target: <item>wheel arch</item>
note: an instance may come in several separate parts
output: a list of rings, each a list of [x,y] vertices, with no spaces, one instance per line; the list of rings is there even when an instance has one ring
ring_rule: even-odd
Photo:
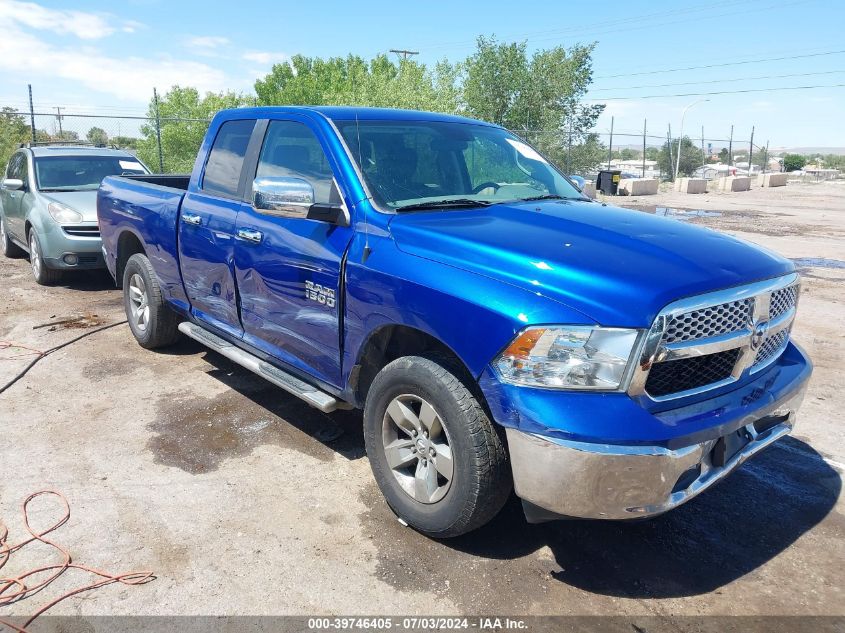
[[[382,368],[394,360],[406,356],[430,356],[435,355],[445,360],[460,379],[486,408],[486,403],[476,380],[466,363],[454,349],[437,337],[421,329],[401,324],[384,324],[372,331],[358,352],[354,372],[351,377],[351,386],[357,405],[363,406],[370,387],[375,377]]]
[[[115,281],[118,288],[122,287],[123,274],[127,262],[132,255],[140,253],[146,255],[146,250],[142,240],[135,232],[129,229],[124,229],[119,235],[117,241],[115,263]]]

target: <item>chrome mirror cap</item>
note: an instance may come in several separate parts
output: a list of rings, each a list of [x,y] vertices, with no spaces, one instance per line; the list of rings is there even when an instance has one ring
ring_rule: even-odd
[[[262,177],[254,180],[253,185],[253,205],[256,210],[286,216],[304,217],[313,203],[315,198],[313,186],[304,179],[292,177]]]
[[[2,181],[2,188],[9,190],[19,190],[23,188],[24,184],[21,179],[7,178]]]

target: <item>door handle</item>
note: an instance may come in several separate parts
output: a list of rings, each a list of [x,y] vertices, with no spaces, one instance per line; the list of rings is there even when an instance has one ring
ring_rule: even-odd
[[[237,230],[238,237],[244,240],[256,243],[260,243],[262,241],[263,235],[260,231],[252,229],[241,228]]]
[[[193,225],[201,225],[202,219],[200,215],[190,213],[186,213],[182,212],[182,218],[185,223]]]

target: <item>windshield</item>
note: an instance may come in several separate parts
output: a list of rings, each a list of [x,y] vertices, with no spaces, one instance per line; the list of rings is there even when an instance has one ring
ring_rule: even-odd
[[[583,199],[583,195],[544,158],[523,141],[501,128],[453,122],[341,121],[338,126],[373,195],[381,206],[399,210],[433,207],[470,206],[509,201],[544,198],[566,198]]]
[[[147,174],[148,172],[138,160],[130,156],[48,156],[35,158],[36,183],[39,190],[46,191],[71,191],[96,190],[104,178],[111,175],[130,175]]]

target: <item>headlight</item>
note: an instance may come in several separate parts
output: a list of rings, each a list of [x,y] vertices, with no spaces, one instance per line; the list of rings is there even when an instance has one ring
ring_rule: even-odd
[[[56,203],[50,203],[47,208],[49,214],[58,224],[73,224],[82,222],[83,218],[82,214],[62,204]]]
[[[541,326],[524,329],[514,340],[495,360],[494,365],[503,379],[513,384],[562,389],[593,389],[614,390],[621,385],[639,333],[635,329],[605,328],[582,326]]]

